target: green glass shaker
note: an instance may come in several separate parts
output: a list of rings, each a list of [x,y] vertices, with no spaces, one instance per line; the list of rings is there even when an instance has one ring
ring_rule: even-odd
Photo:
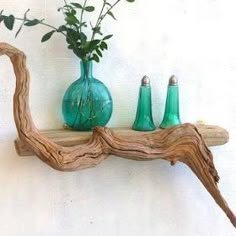
[[[177,125],[181,124],[181,122],[179,112],[179,91],[178,82],[177,78],[173,75],[169,80],[169,84],[168,86],[166,102],[165,109],[164,117],[162,122],[160,126],[160,128],[164,129],[167,128]]]
[[[135,121],[132,127],[133,130],[142,131],[150,131],[155,130],[155,126],[153,122],[152,113],[151,91],[150,80],[147,76],[146,76],[145,75],[141,81],[141,84],[139,93],[139,97]]]

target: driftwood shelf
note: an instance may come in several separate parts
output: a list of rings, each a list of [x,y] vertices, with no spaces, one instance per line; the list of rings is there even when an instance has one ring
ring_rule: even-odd
[[[173,165],[178,161],[184,163],[191,169],[227,216],[235,228],[236,226],[236,217],[221,194],[218,188],[219,177],[213,161],[213,156],[206,143],[207,138],[201,130],[192,124],[184,124],[167,129],[139,135],[123,134],[104,127],[98,127],[94,128],[92,135],[85,140],[84,143],[71,146],[64,146],[42,133],[37,129],[32,119],[29,107],[29,95],[30,75],[26,65],[26,57],[24,53],[11,45],[4,43],[0,43],[0,55],[5,55],[9,57],[13,66],[16,78],[16,87],[14,97],[14,116],[19,138],[32,152],[48,165],[55,169],[63,171],[71,171],[96,166],[106,159],[110,155],[114,155],[135,160],[149,160],[162,159],[168,161]],[[215,219],[208,219],[213,221]]]
[[[71,147],[73,146],[87,143],[92,136],[92,132],[81,132],[73,131],[66,129],[59,129],[57,130],[48,130],[40,131],[41,134],[47,137],[50,141],[54,142],[59,145],[67,147]],[[215,146],[222,145],[227,143],[229,139],[229,134],[225,129],[218,126],[210,125],[196,125],[199,132],[203,137],[205,141],[208,146]],[[157,131],[149,132],[140,132],[132,130],[129,128],[116,128],[111,131],[116,135],[120,136],[124,139],[131,139],[135,137],[139,137],[143,136],[144,137],[148,134],[152,133]],[[28,144],[23,141],[18,137],[15,141],[15,147],[18,155],[23,156],[30,156],[35,154]]]

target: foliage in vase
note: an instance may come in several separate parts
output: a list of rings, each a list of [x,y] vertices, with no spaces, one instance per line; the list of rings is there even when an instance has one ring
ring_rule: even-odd
[[[3,9],[0,13],[0,23],[3,22],[6,27],[11,31],[14,27],[16,19],[23,22],[16,33],[16,37],[19,34],[23,27],[35,26],[40,24],[50,28],[50,31],[42,37],[41,42],[44,42],[48,40],[52,37],[54,33],[58,33],[62,34],[65,38],[68,45],[68,49],[72,50],[76,56],[80,58],[83,61],[89,61],[93,60],[99,62],[101,57],[103,56],[103,51],[108,49],[107,41],[114,35],[111,34],[107,35],[103,35],[101,26],[104,19],[109,16],[116,20],[114,13],[112,12],[115,6],[117,6],[120,2],[124,1],[132,3],[136,0],[117,0],[113,2],[110,0],[101,0],[102,4],[99,10],[97,19],[95,23],[85,21],[83,16],[87,13],[90,14],[97,13],[95,6],[91,5],[89,0],[85,0],[78,2],[68,2],[64,0],[64,5],[57,10],[62,14],[64,20],[64,24],[57,26],[53,26],[49,24],[43,19],[32,19],[28,18],[29,9],[25,12],[23,18],[15,17],[13,14],[7,15],[4,14]]]

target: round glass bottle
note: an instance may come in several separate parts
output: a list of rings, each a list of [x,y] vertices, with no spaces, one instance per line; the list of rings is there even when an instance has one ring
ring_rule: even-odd
[[[105,126],[109,120],[112,114],[113,106],[112,98],[109,91],[105,85],[100,81],[93,77],[92,72],[92,61],[85,62],[81,61],[80,63],[81,77],[70,85],[66,91],[63,100],[62,106],[62,110],[65,122],[69,127],[75,130],[86,131],[90,130],[96,126]]]

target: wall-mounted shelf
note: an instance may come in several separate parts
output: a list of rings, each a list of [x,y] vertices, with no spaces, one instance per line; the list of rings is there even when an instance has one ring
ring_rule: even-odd
[[[90,139],[92,135],[92,131],[90,132],[83,132],[73,131],[66,129],[59,129],[55,130],[46,130],[40,131],[41,134],[46,136],[49,140],[63,146],[68,147],[86,143]],[[197,125],[198,130],[202,135],[206,142],[207,146],[215,146],[222,145],[228,142],[229,138],[228,132],[224,129],[218,126],[210,125]],[[125,139],[130,138],[137,136],[142,136],[149,133],[155,132],[156,131],[148,132],[141,132],[132,130],[129,128],[113,128],[113,132],[119,136]],[[25,142],[18,138],[15,141],[15,146],[17,153],[21,156],[30,156],[35,154],[32,150]]]

